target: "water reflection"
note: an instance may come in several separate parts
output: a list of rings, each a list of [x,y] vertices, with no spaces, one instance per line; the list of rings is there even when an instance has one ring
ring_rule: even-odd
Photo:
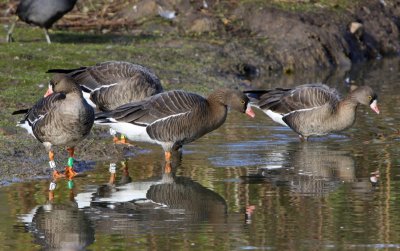
[[[94,228],[84,212],[79,210],[72,190],[70,190],[70,198],[69,202],[58,204],[49,201],[43,205],[35,207],[29,214],[24,215],[21,219],[26,225],[27,229],[34,237],[35,242],[43,247],[44,250],[82,250],[89,245],[94,242]]]
[[[160,215],[165,213],[173,215],[179,215],[182,219],[192,221],[219,220],[223,219],[227,212],[227,206],[225,200],[218,194],[187,177],[176,175],[177,166],[174,165],[171,172],[164,171],[161,177],[155,177],[151,179],[131,182],[125,182],[130,180],[126,165],[122,169],[123,173],[122,177],[118,185],[115,185],[116,180],[115,173],[111,172],[109,184],[101,186],[97,189],[96,193],[92,194],[90,203],[82,201],[81,206],[90,204],[91,207],[106,208],[110,208],[117,209],[118,213],[123,213],[125,209],[134,209],[139,211],[145,209],[156,209],[159,211],[164,211]],[[78,194],[77,198],[89,198]]]
[[[161,176],[157,176],[147,179],[133,181],[126,162],[121,162],[116,169],[110,168],[110,175],[109,180],[106,184],[95,186],[87,186],[82,192],[74,193],[82,180],[76,180],[76,188],[69,190],[69,200],[58,204],[51,200],[44,204],[36,207],[28,214],[23,215],[20,219],[34,238],[36,243],[40,245],[46,250],[82,250],[93,242],[97,234],[117,234],[159,233],[163,233],[172,229],[183,231],[195,228],[200,222],[206,222],[212,225],[226,224],[227,214],[227,204],[224,198],[217,193],[203,186],[190,178],[176,175],[177,166],[173,166],[171,173],[163,171]],[[56,193],[61,191],[55,190],[49,193]],[[49,198],[58,197],[51,194]]]
[[[325,195],[339,187],[344,182],[351,182],[355,180],[355,162],[350,152],[339,150],[330,149],[325,145],[316,143],[318,144],[296,144],[296,148],[289,152],[286,165],[294,168],[294,172],[299,175],[294,176],[290,185],[292,191],[304,194],[316,195],[315,194]]]
[[[349,151],[333,149],[333,147],[320,142],[305,143],[291,142],[282,148],[278,148],[270,155],[277,156],[280,160],[281,165],[269,165],[263,166],[257,169],[257,173],[244,177],[245,181],[254,183],[258,181],[262,182],[266,181],[271,182],[278,186],[286,186],[293,192],[305,195],[326,195],[338,188],[344,182],[352,182],[356,180],[355,171],[355,163],[354,159]],[[269,158],[267,162],[272,162]]]

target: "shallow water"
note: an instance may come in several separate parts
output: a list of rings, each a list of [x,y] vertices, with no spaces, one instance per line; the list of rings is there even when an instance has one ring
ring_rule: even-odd
[[[74,190],[68,190],[66,181],[60,180],[51,203],[48,199],[49,179],[15,184],[0,188],[0,211],[2,222],[0,226],[0,242],[5,249],[12,248],[19,250],[50,249],[77,250],[81,249],[104,250],[170,250],[174,249],[213,250],[290,250],[395,249],[400,248],[400,206],[399,134],[397,130],[400,111],[398,61],[386,61],[362,67],[333,78],[336,84],[331,84],[332,79],[323,80],[345,93],[346,87],[343,80],[347,77],[371,85],[379,94],[380,115],[376,115],[367,107],[360,107],[355,125],[347,131],[318,138],[311,138],[311,142],[300,143],[295,133],[274,123],[257,110],[255,119],[249,119],[244,115],[231,112],[223,127],[184,147],[181,162],[173,162],[173,174],[163,174],[163,154],[159,146],[139,144],[143,151],[137,155],[118,161],[115,186],[108,185],[110,174],[108,170],[109,162],[100,162],[82,178],[76,178]],[[317,78],[309,77],[297,84],[322,80]],[[254,85],[267,88],[275,85],[270,82],[264,86],[260,80]],[[285,81],[279,78],[276,83]]]

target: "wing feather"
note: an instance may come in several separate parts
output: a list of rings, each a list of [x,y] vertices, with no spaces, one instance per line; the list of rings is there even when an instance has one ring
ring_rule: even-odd
[[[246,91],[251,97],[255,97],[258,101],[256,104],[263,110],[270,110],[282,114],[287,114],[298,110],[311,109],[329,104],[331,104],[333,108],[340,100],[338,92],[334,89],[322,84],[309,84],[305,85],[302,85],[292,89],[277,88],[272,90],[266,90]]]
[[[202,96],[195,94],[177,90],[178,91],[171,91],[158,94],[150,97],[144,100],[123,105],[109,112],[104,112],[96,114],[96,121],[100,121],[106,118],[111,118],[119,122],[126,122],[135,124],[148,125],[158,120],[165,119],[171,116],[175,116],[178,114],[183,114],[191,111],[193,107],[201,105],[201,103],[205,103],[206,101]]]
[[[35,130],[35,124],[46,117],[46,115],[58,105],[66,98],[65,94],[61,93],[53,93],[52,95],[42,98],[32,107],[33,108],[13,112],[13,114],[20,114],[23,112],[21,111],[26,111],[24,118],[24,119],[19,122],[20,126],[26,123],[27,122],[32,129],[34,135],[37,139],[41,141],[41,137],[37,134],[37,130]]]

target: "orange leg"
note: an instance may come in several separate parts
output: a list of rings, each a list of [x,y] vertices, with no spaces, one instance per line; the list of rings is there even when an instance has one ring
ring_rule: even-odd
[[[115,183],[116,177],[116,173],[111,173],[109,180],[109,185],[113,185]]]
[[[171,164],[171,162],[166,162],[165,164],[164,173],[167,174],[171,173],[172,169]]]
[[[50,150],[49,153],[49,157],[50,161],[54,161],[54,155],[55,157],[54,151]]]
[[[129,176],[129,171],[127,166],[125,162],[123,162],[122,165],[123,175],[125,176]]]
[[[165,154],[165,158],[166,162],[171,162],[171,159],[172,155],[170,151],[166,151]]]
[[[51,203],[54,199],[54,191],[49,191],[48,198],[48,199]]]
[[[73,164],[74,158],[73,160],[74,154],[74,149],[72,146],[71,148],[67,148],[67,150],[69,153],[68,166],[65,167],[65,176],[70,180],[72,180],[73,177],[77,175],[77,174],[73,169]]]
[[[49,153],[50,166],[53,170],[53,177],[54,179],[58,179],[62,177],[63,177],[63,175],[59,173],[56,169],[56,168],[54,160],[54,155],[55,157],[54,151],[50,150]]]
[[[125,136],[121,134],[120,139],[120,143],[123,144],[128,144]]]
[[[48,201],[49,200],[51,203],[54,199],[54,190],[56,189],[57,183],[56,185],[56,181],[54,178],[54,180],[50,182],[49,187]]]
[[[69,157],[74,157],[74,149],[72,146],[71,148],[67,148],[68,154],[69,152]]]
[[[124,135],[121,134],[120,139],[118,139],[118,137],[114,135],[113,138],[113,142],[116,144],[121,144],[131,146],[133,145],[129,143]]]
[[[166,163],[165,164],[165,168],[164,172],[167,173],[171,173],[172,170],[171,165],[171,161],[172,155],[170,151],[165,151],[165,159]]]
[[[70,180],[72,180],[77,174],[73,169],[73,167],[67,166],[65,168],[65,176]]]

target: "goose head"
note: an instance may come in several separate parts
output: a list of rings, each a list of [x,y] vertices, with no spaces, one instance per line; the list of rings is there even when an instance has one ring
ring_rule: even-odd
[[[50,95],[54,92],[59,93],[63,93],[65,94],[73,92],[79,92],[80,94],[80,87],[75,83],[73,79],[64,74],[55,74],[49,82],[49,86],[47,91],[45,95],[44,96],[46,97]]]
[[[370,106],[371,109],[378,114],[380,113],[377,103],[377,95],[370,86],[361,86],[359,87],[353,88],[351,95],[357,102],[361,104]]]
[[[238,90],[230,90],[226,95],[226,105],[239,112],[244,113],[253,118],[255,115],[249,103],[250,101],[248,97],[242,92]]]

